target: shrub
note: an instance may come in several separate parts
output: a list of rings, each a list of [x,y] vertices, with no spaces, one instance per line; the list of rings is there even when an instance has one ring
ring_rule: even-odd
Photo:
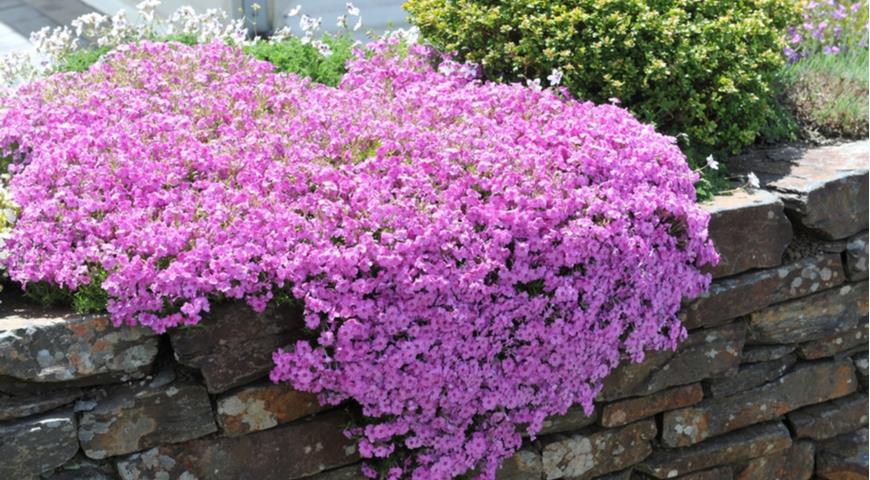
[[[408,0],[405,4],[412,22],[420,27],[423,35],[444,49],[457,51],[462,58],[481,63],[488,78],[510,80],[546,78],[556,69],[562,72],[561,82],[581,98],[603,103],[614,97],[643,120],[655,123],[659,129],[671,134],[686,133],[695,147],[706,146],[735,152],[755,140],[760,129],[772,114],[770,83],[783,64],[784,29],[795,22],[798,5],[791,0],[569,0],[508,0],[497,2],[474,0]]]
[[[330,86],[337,86],[345,72],[345,64],[351,57],[354,41],[348,36],[331,36],[325,35],[322,40],[329,55],[324,55],[323,51],[310,43],[305,43],[297,37],[290,37],[284,40],[276,42],[261,42],[245,47],[245,51],[256,58],[273,63],[277,72],[292,72]]]
[[[427,479],[449,478],[476,467],[491,479],[498,463],[522,445],[521,432],[537,433],[544,419],[579,403],[589,411],[603,379],[624,354],[639,361],[648,349],[672,348],[685,333],[676,316],[682,299],[700,294],[710,281],[698,268],[717,259],[706,232],[708,217],[695,203],[692,173],[672,138],[661,136],[619,107],[566,100],[555,92],[472,80],[468,66],[444,60],[436,71],[431,50],[414,44],[401,56],[393,40],[358,53],[338,89],[275,73],[273,67],[224,44],[188,45],[144,42],[116,49],[100,64],[83,73],[54,76],[26,86],[0,103],[0,146],[15,159],[11,190],[22,211],[9,242],[8,273],[20,283],[49,282],[76,291],[99,280],[93,272],[106,272],[102,283],[114,323],[147,325],[156,330],[197,323],[215,298],[243,299],[260,312],[278,291],[304,302],[306,324],[316,335],[276,354],[272,378],[321,395],[322,402],[358,401],[369,423],[353,430],[364,458],[390,459],[390,475]]]

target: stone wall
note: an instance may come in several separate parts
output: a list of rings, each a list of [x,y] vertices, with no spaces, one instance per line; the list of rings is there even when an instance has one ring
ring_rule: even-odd
[[[867,479],[868,277],[868,142],[803,151],[783,148],[735,158],[732,170],[758,173],[764,188],[753,192],[740,190],[705,204],[712,214],[710,231],[722,256],[710,291],[681,312],[690,337],[674,352],[651,353],[642,364],[624,364],[608,378],[592,418],[577,409],[547,422],[545,431],[502,467],[500,479],[755,479]],[[104,315],[81,316],[37,309],[6,293],[0,317],[0,479],[280,479],[343,480],[359,478],[355,445],[341,434],[349,419],[346,408],[323,409],[311,395],[267,382],[271,351],[292,343],[300,325],[299,312],[285,307],[254,316],[244,305],[219,306],[203,325],[158,336],[142,328],[113,328]]]

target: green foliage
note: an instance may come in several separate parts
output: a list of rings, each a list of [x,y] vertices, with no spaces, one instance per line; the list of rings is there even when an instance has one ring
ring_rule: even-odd
[[[92,48],[77,50],[65,56],[59,63],[55,69],[59,72],[81,72],[86,71],[89,67],[97,62],[104,55],[110,50],[109,46]]]
[[[32,283],[28,285],[24,293],[26,297],[44,306],[64,306],[71,305],[78,314],[105,312],[108,298],[107,294],[101,286],[106,277],[106,272],[98,267],[92,267],[90,273],[91,280],[88,284],[79,286],[75,291],[68,288],[59,286],[53,283],[43,282]]]
[[[322,40],[332,51],[331,55],[325,57],[310,43],[303,43],[299,38],[291,37],[284,41],[272,43],[268,42],[261,42],[244,48],[247,53],[261,60],[267,61],[273,64],[278,72],[289,72],[310,78],[316,82],[332,86],[337,86],[345,72],[345,64],[352,54],[353,40],[346,36],[325,36]]]
[[[803,130],[810,133],[816,132],[828,137],[855,138],[866,138],[868,134],[868,122],[870,118],[868,92],[868,51],[865,47],[852,49],[837,55],[814,55],[800,60],[784,69],[781,76],[784,103],[792,112]]]
[[[790,0],[506,0],[497,2],[485,0],[407,0],[405,7],[424,35],[441,48],[457,52],[466,59],[481,63],[488,78],[508,81],[545,78],[556,68],[564,73],[562,83],[579,97],[601,103],[615,96],[642,120],[655,123],[658,129],[671,134],[686,133],[694,145],[732,153],[755,141],[759,132],[774,114],[770,84],[783,65],[784,31],[798,20],[798,4]]]

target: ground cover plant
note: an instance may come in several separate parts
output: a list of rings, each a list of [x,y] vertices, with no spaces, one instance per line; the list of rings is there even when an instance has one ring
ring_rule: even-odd
[[[788,44],[784,52],[790,63],[784,68],[779,79],[783,94],[781,100],[799,125],[803,137],[814,141],[819,135],[830,138],[866,138],[868,134],[868,15],[867,1],[844,2],[834,0],[830,1],[813,1],[805,3],[801,23],[791,27],[788,32]]]
[[[354,430],[362,456],[377,460],[367,474],[424,479],[451,478],[475,468],[490,479],[499,461],[520,447],[523,432],[536,433],[547,416],[563,413],[574,403],[589,409],[604,377],[625,355],[639,361],[647,349],[673,348],[685,333],[676,316],[682,299],[700,294],[710,281],[699,269],[717,258],[706,232],[708,217],[695,203],[694,173],[672,138],[660,135],[618,106],[578,102],[554,90],[478,81],[475,67],[443,58],[427,47],[384,41],[357,52],[337,88],[316,83],[249,56],[239,47],[216,42],[194,45],[143,41],[117,47],[86,71],[45,77],[0,100],[0,145],[13,162],[10,192],[20,211],[7,245],[10,255],[3,261],[13,279],[26,285],[42,282],[77,292],[98,284],[115,323],[148,326],[158,331],[197,323],[218,299],[245,301],[259,311],[280,291],[303,303],[311,338],[275,355],[274,381],[289,381],[298,389],[320,393],[323,402],[357,401],[369,423]]]
[[[644,121],[651,122],[661,131],[686,139],[685,150],[695,168],[703,166],[710,152],[720,159],[753,143],[776,114],[771,83],[785,62],[783,54],[785,28],[797,22],[798,4],[792,0],[673,0],[661,1],[639,0],[512,0],[497,2],[474,0],[410,0],[404,3],[412,21],[427,39],[447,51],[457,51],[462,58],[480,63],[487,78],[506,81],[533,81],[540,79],[566,86],[577,97],[603,104],[614,98]],[[727,186],[717,171],[707,170],[698,189],[705,197]]]

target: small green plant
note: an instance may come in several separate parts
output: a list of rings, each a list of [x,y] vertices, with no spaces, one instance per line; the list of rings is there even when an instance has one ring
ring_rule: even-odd
[[[109,47],[98,47],[94,48],[78,50],[71,52],[63,57],[55,69],[59,72],[81,72],[85,71],[111,50]]]
[[[345,64],[352,54],[353,40],[348,36],[333,36],[325,35],[322,40],[329,53],[325,55],[322,51],[310,43],[303,43],[298,37],[291,37],[279,42],[259,42],[243,48],[247,53],[261,60],[267,61],[273,64],[277,72],[289,72],[310,78],[316,82],[332,86],[337,86],[345,72]]]

